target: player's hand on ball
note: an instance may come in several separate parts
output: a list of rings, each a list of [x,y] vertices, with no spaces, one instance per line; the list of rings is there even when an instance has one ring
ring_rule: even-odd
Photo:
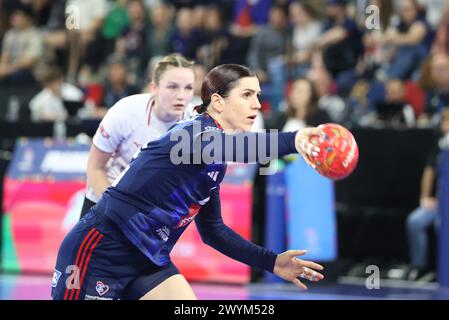
[[[312,160],[313,157],[317,157],[320,151],[319,147],[314,145],[310,142],[310,138],[314,136],[319,136],[320,132],[316,127],[312,127],[310,128],[304,128],[298,131],[295,138],[295,145],[298,152],[311,167],[314,168],[316,167]]]
[[[325,277],[323,275],[315,270],[323,270],[323,267],[320,265],[311,261],[301,260],[296,257],[303,255],[308,251],[304,250],[289,250],[282,253],[277,256],[273,272],[278,276],[283,279],[291,282],[297,286],[302,289],[307,290],[307,286],[306,286],[297,278],[301,278],[316,282],[321,280]]]

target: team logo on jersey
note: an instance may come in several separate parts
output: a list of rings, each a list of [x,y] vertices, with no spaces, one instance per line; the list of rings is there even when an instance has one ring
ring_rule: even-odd
[[[165,242],[169,239],[170,233],[170,229],[166,226],[163,227],[158,229],[157,228],[156,232],[161,239]]]
[[[105,284],[101,281],[97,281],[96,284],[96,290],[99,295],[102,296],[108,292],[109,290],[109,286]]]
[[[109,139],[110,137],[110,136],[104,128],[104,127],[101,123],[99,127],[100,133],[105,139]]]
[[[61,272],[55,269],[53,274],[52,283],[52,287],[56,287],[58,283],[60,276],[61,276]]]

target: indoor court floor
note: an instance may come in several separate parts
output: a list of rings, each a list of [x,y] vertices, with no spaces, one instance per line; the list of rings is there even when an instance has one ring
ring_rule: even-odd
[[[379,289],[368,290],[365,286],[363,279],[351,278],[340,278],[336,284],[316,285],[310,283],[308,291],[301,291],[295,286],[288,284],[266,284],[258,283],[247,285],[230,285],[199,283],[191,283],[198,298],[202,300],[374,300],[449,300],[449,288],[440,288],[437,283],[423,284],[400,281],[381,280]],[[0,300],[49,300],[51,289],[51,276],[21,275],[12,275],[2,274],[0,278]]]

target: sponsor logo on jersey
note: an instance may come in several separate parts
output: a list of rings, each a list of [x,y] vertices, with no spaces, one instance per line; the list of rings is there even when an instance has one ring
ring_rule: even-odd
[[[102,124],[101,123],[99,127],[100,133],[105,139],[109,139],[110,137],[110,136],[107,132]]]
[[[96,284],[96,288],[95,288],[97,292],[101,297],[109,291],[109,286],[105,284],[101,281],[97,281]]]
[[[55,269],[53,274],[52,283],[52,287],[56,287],[58,283],[60,277],[62,273],[59,271]]]

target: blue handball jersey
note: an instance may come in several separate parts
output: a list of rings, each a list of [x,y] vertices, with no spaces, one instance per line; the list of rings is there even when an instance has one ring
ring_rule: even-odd
[[[148,143],[131,162],[129,166],[115,182],[106,191],[96,207],[103,209],[104,214],[118,226],[130,241],[157,265],[164,265],[170,262],[169,254],[184,230],[197,215],[203,219],[195,219],[203,241],[230,257],[248,264],[269,270],[273,268],[276,255],[272,252],[248,242],[224,225],[221,219],[219,195],[219,186],[224,177],[226,169],[226,161],[235,160],[235,156],[228,158],[229,153],[238,154],[243,151],[243,158],[238,162],[248,162],[257,161],[257,156],[249,155],[242,150],[226,150],[223,143],[223,152],[209,152],[212,156],[208,159],[198,155],[210,145],[202,140],[209,133],[217,134],[221,137],[230,136],[223,133],[221,126],[208,114],[203,114],[178,123],[159,139]],[[294,133],[282,133],[274,135],[266,135],[255,133],[247,133],[268,144],[275,137],[279,151],[277,156],[294,152]]]

